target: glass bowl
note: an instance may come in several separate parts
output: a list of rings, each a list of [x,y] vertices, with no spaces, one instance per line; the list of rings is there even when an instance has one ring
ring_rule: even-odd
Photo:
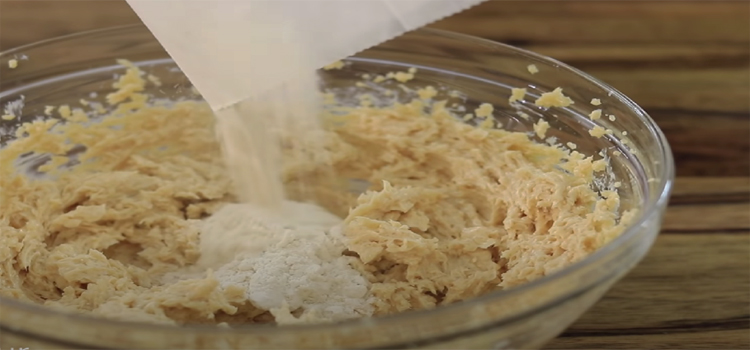
[[[533,125],[541,118],[550,123],[549,134],[563,144],[574,142],[579,152],[592,156],[603,150],[611,157],[611,177],[601,179],[598,186],[609,186],[618,181],[622,210],[638,208],[638,216],[621,236],[581,261],[525,285],[491,293],[469,300],[428,310],[330,324],[282,326],[258,325],[229,329],[211,326],[167,326],[122,322],[60,312],[6,298],[0,299],[0,348],[123,349],[186,349],[453,348],[538,348],[563,331],[636,264],[649,250],[658,232],[674,179],[673,159],[665,137],[648,115],[630,99],[603,83],[558,61],[513,47],[473,37],[431,29],[419,29],[348,59],[352,64],[343,69],[322,72],[325,89],[344,96],[363,73],[378,74],[415,67],[420,70],[416,78],[405,85],[412,87],[431,85],[439,87],[440,96],[458,102],[471,111],[484,101],[495,105],[494,117],[508,130],[533,133]],[[0,100],[3,106],[23,96],[25,105],[19,119],[0,123],[0,148],[10,141],[17,124],[42,117],[46,105],[72,104],[83,98],[92,101],[102,100],[111,87],[113,76],[125,70],[114,61],[124,57],[162,80],[162,86],[147,91],[156,97],[173,98],[190,96],[191,85],[148,31],[140,24],[72,35],[0,53]],[[569,107],[547,109],[534,106],[533,99],[557,87],[563,87],[564,93],[576,102]],[[617,116],[593,121],[586,116],[596,108],[589,103],[593,97],[601,100],[605,113]],[[508,104],[511,88],[526,87],[529,93],[519,105]],[[612,130],[612,134],[597,139],[587,133],[595,124]],[[21,58],[17,69],[8,69],[8,59]],[[540,72],[532,75],[527,67],[533,63]]]

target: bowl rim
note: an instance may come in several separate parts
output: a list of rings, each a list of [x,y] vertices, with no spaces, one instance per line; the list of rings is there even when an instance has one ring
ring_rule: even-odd
[[[500,48],[528,58],[535,61],[542,61],[573,73],[604,90],[624,104],[641,119],[658,145],[658,149],[664,168],[664,176],[658,180],[657,195],[648,197],[631,224],[617,237],[596,251],[571,265],[525,284],[505,290],[494,291],[463,301],[430,309],[415,310],[382,316],[361,318],[332,323],[282,325],[266,324],[256,324],[231,328],[202,325],[179,325],[155,324],[102,318],[89,315],[66,312],[5,297],[0,297],[0,308],[6,306],[39,314],[46,314],[84,323],[106,324],[113,327],[133,327],[152,332],[192,332],[199,334],[208,331],[215,335],[242,333],[246,334],[259,333],[268,336],[280,335],[301,330],[311,331],[341,327],[372,327],[395,320],[406,321],[410,320],[415,321],[430,317],[438,317],[444,314],[520,294],[549,284],[600,262],[619,246],[636,236],[640,227],[656,215],[660,215],[660,208],[666,207],[674,185],[675,175],[675,166],[673,154],[664,134],[647,112],[629,98],[611,86],[575,68],[557,60],[528,50],[502,43],[470,35],[439,29],[423,27],[410,32],[429,34],[450,39]],[[38,41],[13,48],[0,52],[0,59],[19,54],[26,50],[89,37],[131,32],[148,31],[142,23],[136,23],[77,32]],[[519,313],[502,318],[492,323],[499,323],[543,310],[565,301],[581,293],[581,290],[574,290]],[[457,332],[466,333],[485,326],[480,324]]]

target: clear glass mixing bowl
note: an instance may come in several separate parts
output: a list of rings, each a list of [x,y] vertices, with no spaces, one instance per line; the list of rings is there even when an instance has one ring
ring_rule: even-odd
[[[529,132],[540,117],[552,125],[547,136],[555,136],[561,143],[574,142],[580,152],[589,155],[604,149],[610,154],[617,151],[623,154],[611,158],[613,178],[602,179],[604,183],[621,182],[622,209],[639,208],[639,215],[623,235],[585,259],[560,271],[517,288],[490,293],[474,299],[433,309],[334,324],[289,326],[258,325],[229,329],[205,326],[159,326],[108,320],[63,313],[10,299],[0,299],[0,348],[123,349],[180,349],[445,348],[538,348],[561,332],[595,302],[646,254],[658,232],[674,179],[673,159],[666,139],[648,115],[632,101],[614,89],[583,73],[555,60],[501,44],[450,32],[423,29],[405,35],[348,59],[355,63],[346,69],[323,72],[325,86],[343,94],[360,79],[358,73],[382,74],[417,66],[419,73],[409,86],[435,85],[445,89],[440,95],[462,103],[471,110],[483,102],[494,103],[496,117],[509,130]],[[190,84],[147,30],[138,25],[72,35],[0,53],[0,100],[3,106],[23,95],[25,106],[20,120],[0,121],[0,148],[12,139],[11,132],[18,124],[42,116],[46,105],[72,104],[83,98],[93,101],[100,100],[111,90],[113,74],[124,72],[114,59],[125,58],[161,79],[163,85],[150,91],[154,96],[172,98],[190,95]],[[576,102],[571,107],[546,110],[533,106],[534,97],[560,86]],[[606,117],[594,122],[586,117],[594,108],[588,101],[599,97],[606,113],[617,116],[613,121]],[[512,87],[527,87],[529,94],[517,110],[507,102]],[[613,130],[613,134],[600,138],[592,138],[587,131],[595,124]],[[8,69],[7,59],[27,57],[16,69]],[[530,74],[526,68],[530,64],[536,65],[540,73]],[[622,131],[627,131],[627,144],[623,144]],[[450,90],[462,91],[463,97],[451,94]],[[527,114],[528,118],[519,117],[518,109]],[[90,92],[101,91],[95,99]]]

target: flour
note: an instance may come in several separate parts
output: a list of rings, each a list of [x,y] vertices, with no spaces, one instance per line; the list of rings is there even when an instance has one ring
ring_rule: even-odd
[[[322,109],[319,93],[318,67],[309,58],[312,52],[307,42],[302,39],[297,29],[282,18],[275,20],[265,17],[262,22],[254,23],[258,32],[248,34],[245,43],[265,42],[266,34],[259,34],[266,30],[273,30],[277,41],[270,52],[256,52],[250,62],[233,62],[240,67],[226,67],[246,72],[251,76],[238,76],[231,81],[245,87],[239,100],[230,99],[222,93],[213,100],[204,95],[215,110],[217,138],[220,142],[228,171],[234,183],[235,193],[241,202],[255,204],[271,210],[279,211],[285,196],[285,189],[282,179],[282,172],[287,160],[282,155],[282,148],[298,151],[289,161],[297,161],[301,157],[307,157],[310,152],[322,151],[320,144],[309,142],[312,136],[321,135],[323,130],[320,120]],[[231,86],[224,86],[220,92],[232,92]],[[251,65],[251,71],[242,69]],[[236,47],[235,42],[225,44]]]
[[[279,323],[309,322],[313,320],[331,321],[372,315],[373,310],[368,299],[369,284],[366,279],[348,264],[352,258],[341,255],[346,249],[341,239],[340,229],[341,219],[312,204],[284,201],[280,213],[250,204],[227,204],[206,220],[193,222],[200,231],[200,243],[201,257],[195,265],[183,273],[168,275],[170,281],[196,278],[207,269],[215,269],[214,275],[223,289],[234,285],[245,290],[246,298],[258,307],[272,312]]]

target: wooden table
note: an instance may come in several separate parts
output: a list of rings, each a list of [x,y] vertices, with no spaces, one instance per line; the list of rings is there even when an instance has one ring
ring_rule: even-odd
[[[551,349],[643,348],[692,349],[750,349],[750,3],[745,1],[727,2],[695,2],[673,1],[620,2],[612,1],[587,2],[493,1],[443,21],[434,26],[516,45],[559,59],[604,80],[631,97],[648,111],[666,133],[676,156],[678,180],[661,235],[645,260],[607,294],[605,298],[562,335],[547,346]],[[136,22],[137,18],[123,1],[16,1],[0,0],[0,50],[72,32]]]

